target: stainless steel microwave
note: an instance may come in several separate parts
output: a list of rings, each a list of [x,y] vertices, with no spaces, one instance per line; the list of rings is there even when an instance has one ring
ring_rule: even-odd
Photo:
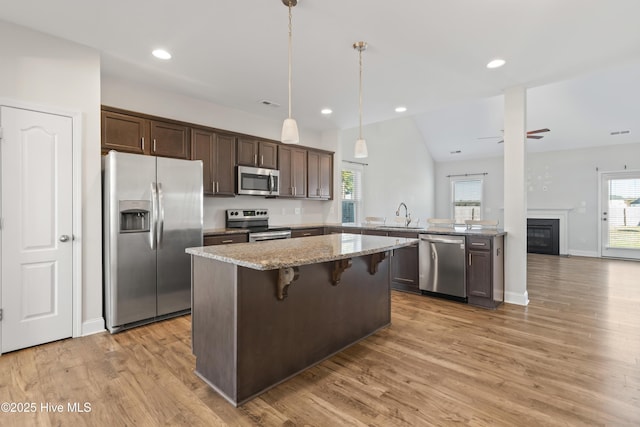
[[[279,195],[279,171],[271,169],[259,168],[242,166],[238,166],[237,190],[237,194],[252,195],[275,196]]]

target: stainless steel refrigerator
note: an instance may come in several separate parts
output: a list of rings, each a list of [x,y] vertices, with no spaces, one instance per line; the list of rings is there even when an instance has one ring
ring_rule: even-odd
[[[203,200],[202,162],[122,153],[111,150],[103,160],[104,297],[105,318],[108,330],[113,333],[127,328],[189,312],[191,305],[191,270],[190,257],[184,252],[187,247],[202,246]]]

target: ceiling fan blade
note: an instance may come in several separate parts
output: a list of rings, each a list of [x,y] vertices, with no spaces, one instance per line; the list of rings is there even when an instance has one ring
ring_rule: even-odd
[[[500,144],[504,142],[504,140],[500,140],[499,142],[498,140],[498,144]]]
[[[542,128],[544,129],[541,129],[530,131],[527,132],[527,135],[539,133],[545,132],[549,132],[551,130],[547,128]]]
[[[539,135],[527,135],[527,138],[532,139],[541,139],[545,136]]]

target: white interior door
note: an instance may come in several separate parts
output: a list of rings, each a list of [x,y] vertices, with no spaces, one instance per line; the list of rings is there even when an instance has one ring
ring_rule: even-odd
[[[0,126],[4,132],[1,146],[1,214],[3,219],[1,234],[1,304],[3,316],[1,323],[0,349],[2,353],[72,336],[72,155],[72,118],[18,108],[0,107]]]
[[[603,257],[613,257],[633,259],[640,259],[640,171],[621,172],[601,174],[601,246],[601,253]]]

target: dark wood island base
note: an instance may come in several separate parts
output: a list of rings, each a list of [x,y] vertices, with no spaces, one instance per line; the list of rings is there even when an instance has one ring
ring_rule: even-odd
[[[326,262],[272,270],[257,270],[221,261],[196,256],[192,257],[192,339],[197,375],[235,406],[243,403],[370,335],[390,324],[390,292],[389,251],[351,258]]]

